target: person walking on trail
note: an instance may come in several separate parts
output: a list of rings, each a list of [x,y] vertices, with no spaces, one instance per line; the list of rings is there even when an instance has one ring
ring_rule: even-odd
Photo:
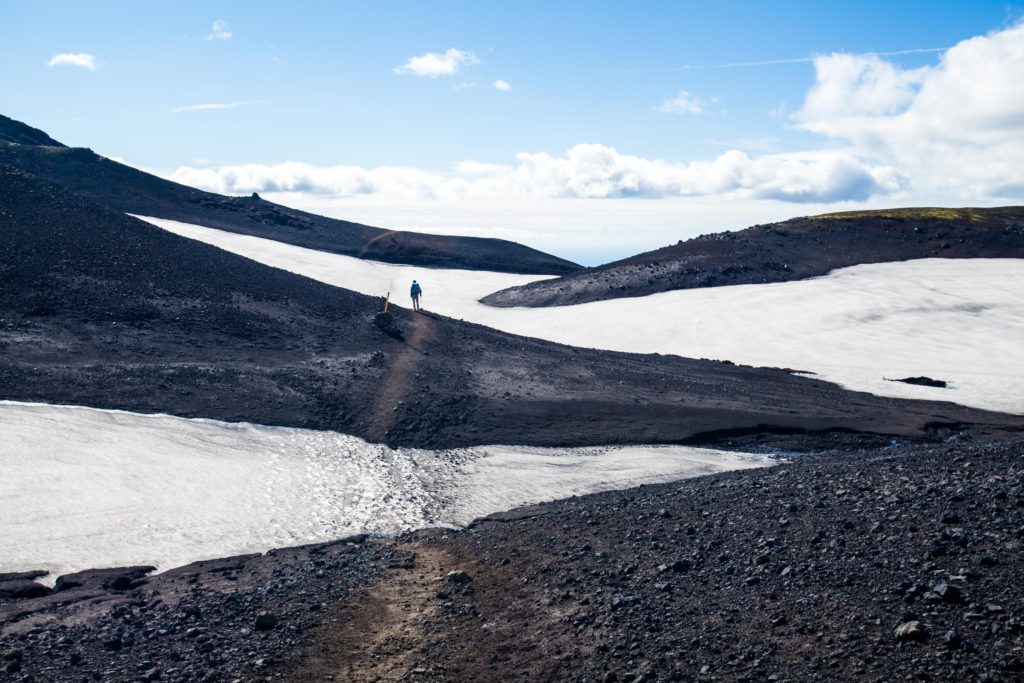
[[[410,293],[415,311],[421,311],[420,302],[420,298],[422,294],[422,289],[419,283],[415,279],[412,284]]]

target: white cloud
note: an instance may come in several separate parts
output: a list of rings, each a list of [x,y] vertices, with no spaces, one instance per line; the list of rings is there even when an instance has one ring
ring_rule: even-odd
[[[495,89],[502,91],[508,91],[512,88],[511,84],[504,80],[498,79],[493,82],[492,85]]]
[[[1014,87],[1024,81],[1024,24],[968,40],[949,49],[934,66],[906,69],[875,55],[835,54],[816,58],[816,78],[799,110],[790,117],[798,127],[825,137],[828,147],[795,153],[776,153],[773,138],[728,141],[729,149],[710,159],[672,161],[629,155],[602,144],[579,144],[560,154],[523,151],[503,165],[467,159],[446,173],[406,167],[314,166],[296,162],[204,168],[181,167],[170,175],[180,182],[228,194],[263,192],[294,193],[318,202],[430,204],[440,213],[458,205],[522,201],[524,207],[558,199],[568,204],[593,199],[624,201],[631,197],[699,199],[726,204],[766,200],[822,206],[854,201],[863,205],[925,203],[987,205],[1024,196],[1024,89]],[[664,104],[674,111],[699,111],[703,102],[684,91]],[[759,155],[740,151],[735,146],[762,151]]]
[[[403,167],[382,167],[367,169],[355,166],[318,167],[298,162],[286,162],[274,165],[254,164],[223,167],[216,169],[179,168],[170,175],[171,179],[193,186],[223,193],[280,192],[295,192],[339,196],[355,196],[377,194],[398,197],[432,198],[444,180],[418,169]]]
[[[902,181],[893,169],[885,167],[869,167],[842,151],[768,155],[752,158],[739,150],[730,150],[711,160],[676,163],[621,154],[613,148],[594,144],[582,144],[571,148],[564,157],[552,157],[547,154],[518,154],[520,164],[515,170],[515,186],[527,188],[533,194],[598,198],[638,196],[653,197],[704,196],[731,194],[741,198],[767,198],[798,202],[862,199],[874,194],[892,192],[900,188]]]
[[[1024,23],[1006,29],[965,40],[946,51],[937,65],[906,70],[875,55],[832,54],[815,59],[816,81],[794,118],[800,127],[847,144],[862,158],[896,166],[909,176],[916,191],[954,196],[967,201],[990,196],[1020,196],[1024,183],[1024,89],[1018,86],[1024,82]]]
[[[347,197],[374,196],[399,200],[418,199],[453,200],[518,196],[541,198],[563,197],[590,198],[729,196],[740,198],[773,199],[796,202],[862,199],[899,190],[905,181],[890,167],[865,165],[847,153],[834,151],[800,154],[776,154],[753,158],[737,150],[729,150],[713,160],[676,163],[621,154],[616,149],[598,144],[579,144],[558,157],[545,153],[519,153],[515,165],[489,164],[468,160],[457,165],[454,173],[434,173],[407,167],[380,167],[369,169],[356,166],[318,167],[303,163],[255,164],[209,169],[181,167],[169,176],[175,181],[229,195],[256,192],[292,192]]]
[[[457,91],[461,91],[466,90],[480,88],[479,84],[475,82],[460,82],[452,84],[452,88]]]
[[[206,40],[210,41],[217,40],[228,40],[233,37],[233,33],[230,29],[226,21],[219,19],[212,22],[211,33],[207,35]]]
[[[87,53],[60,53],[51,57],[47,64],[49,66],[73,66],[87,69],[94,72],[98,67],[95,56]]]
[[[473,52],[465,51],[450,47],[445,53],[427,53],[423,55],[411,57],[406,63],[392,68],[395,74],[409,74],[434,78],[442,76],[450,76],[458,73],[465,66],[479,64],[480,60]]]
[[[702,103],[700,99],[683,90],[674,98],[666,100],[655,108],[656,111],[664,113],[687,113],[696,114],[702,112]]]

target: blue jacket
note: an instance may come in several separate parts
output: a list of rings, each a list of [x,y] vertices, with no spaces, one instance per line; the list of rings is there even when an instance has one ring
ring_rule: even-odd
[[[422,294],[422,289],[418,283],[413,283],[411,290],[411,296],[416,296]]]

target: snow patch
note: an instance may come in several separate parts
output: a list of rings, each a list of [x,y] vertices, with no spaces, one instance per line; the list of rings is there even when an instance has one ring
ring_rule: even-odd
[[[931,259],[853,266],[820,278],[793,282],[686,290],[554,308],[491,308],[477,301],[494,291],[546,278],[541,277],[384,264],[168,220],[139,217],[155,225],[275,267],[381,298],[390,291],[394,302],[406,303],[411,280],[423,283],[425,309],[513,333],[587,348],[726,360],[748,365],[782,367],[813,372],[817,377],[854,390],[895,397],[951,401],[972,407],[1024,414],[1024,259]],[[914,386],[885,379],[921,375],[947,380],[948,388]]]
[[[546,500],[773,464],[767,457],[677,446],[558,448],[493,446],[437,451],[389,448],[339,433],[74,407],[1,401],[0,406],[0,511],[0,572],[45,568],[54,576],[88,568],[149,564],[166,569],[200,560],[334,539],[358,532],[389,533],[431,526],[461,526],[480,516]]]

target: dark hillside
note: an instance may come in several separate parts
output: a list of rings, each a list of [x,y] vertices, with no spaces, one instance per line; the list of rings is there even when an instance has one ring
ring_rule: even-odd
[[[42,146],[65,147],[62,143],[58,142],[42,131],[0,114],[0,142]]]
[[[754,226],[741,231],[707,235],[560,278],[500,291],[482,299],[484,303],[501,307],[523,306],[538,307],[565,305],[691,288],[790,281],[825,275],[835,269],[860,264],[927,258],[1024,258],[1024,206],[987,209],[958,209],[924,208],[839,213],[793,219],[774,224]]]
[[[784,372],[708,361],[584,350],[518,337],[440,317],[395,309],[390,320],[374,324],[380,301],[294,275],[161,230],[11,168],[0,166],[0,399],[42,401],[340,431],[395,445],[443,447],[488,443],[575,445],[650,442],[710,442],[732,436],[774,435],[775,441],[793,443],[810,438],[858,440],[857,434],[935,438],[953,431],[1006,435],[1021,429],[1020,418],[939,403],[904,401],[848,392],[830,384]]]
[[[95,154],[90,149],[65,147],[42,132],[3,116],[0,120],[0,161],[55,183],[95,201],[122,212],[175,220],[266,238],[308,248],[386,262],[424,266],[535,274],[567,274],[581,266],[511,241],[486,238],[448,236],[384,229],[325,217],[285,207],[257,197],[230,197],[206,192],[175,183]]]

